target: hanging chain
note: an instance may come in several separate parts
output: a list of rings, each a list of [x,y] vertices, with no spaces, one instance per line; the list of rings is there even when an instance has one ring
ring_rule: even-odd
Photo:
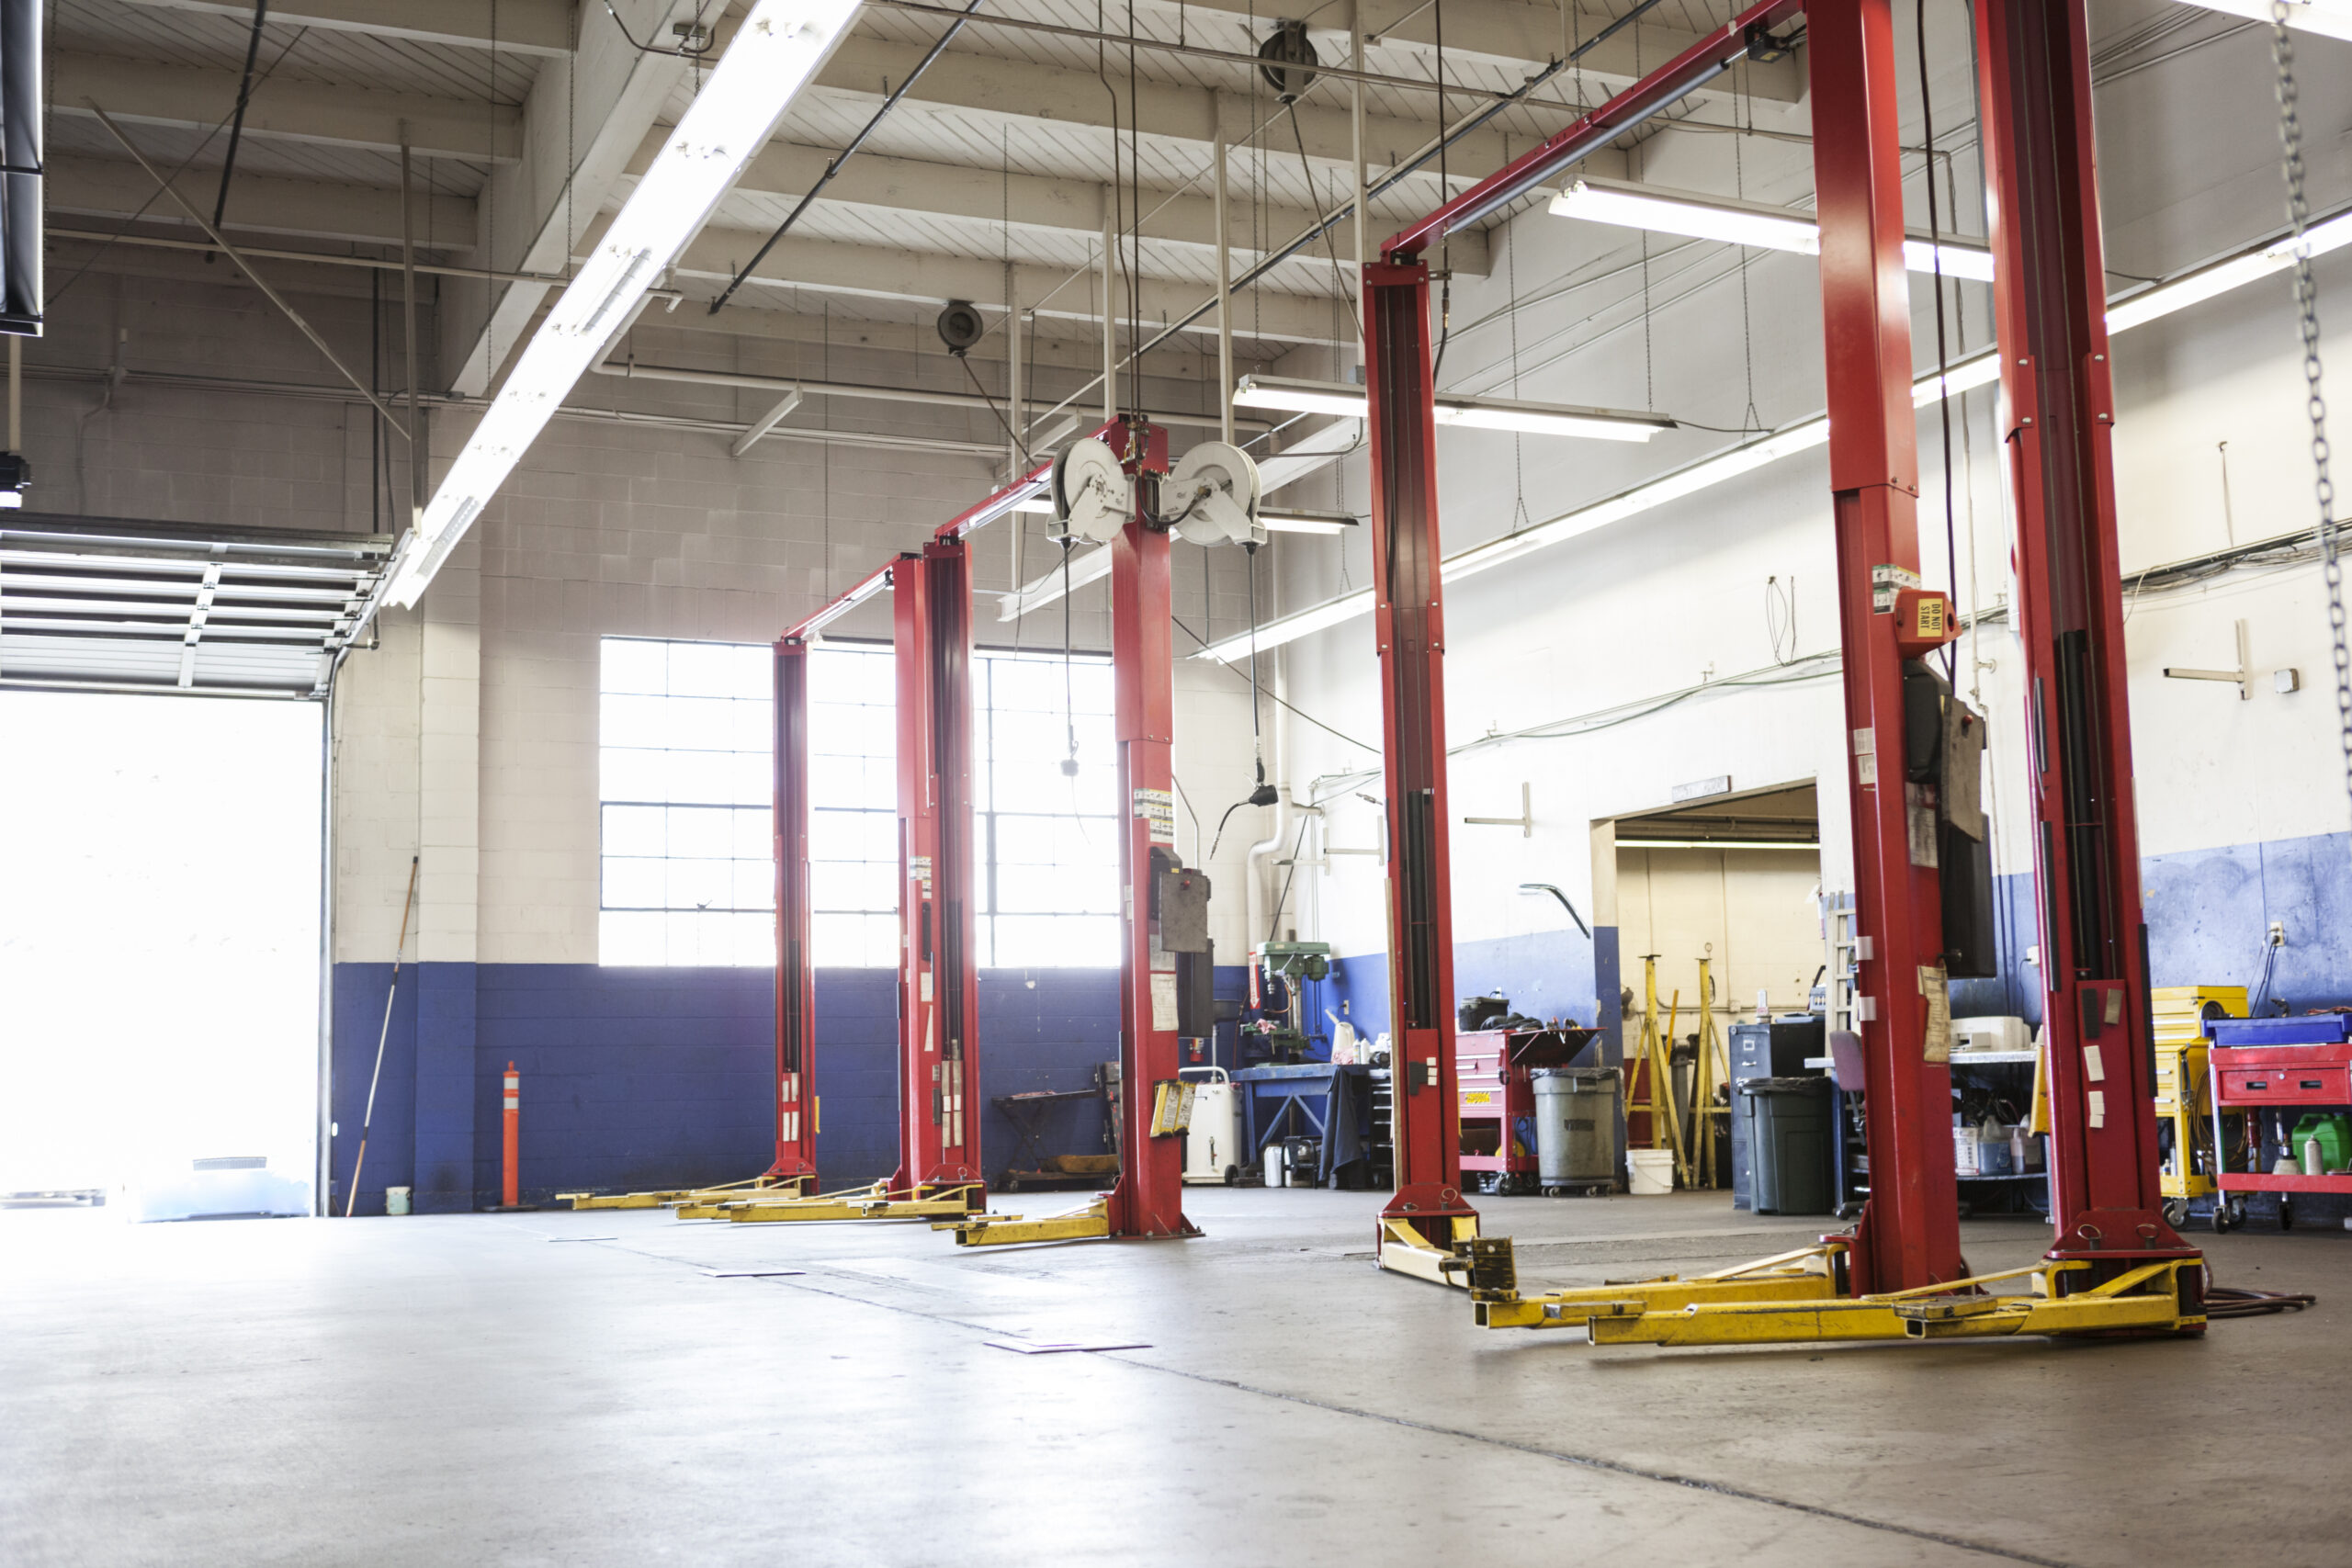
[[[2339,553],[2323,386],[2315,285],[2304,237],[2308,217],[2292,43],[2285,24],[2289,14],[2286,0],[2271,0],[2272,38],[2290,220],[2294,241],[2294,285],[2301,344],[2319,518],[2317,535],[2327,594],[2341,745],[2347,797],[2352,797],[2352,646],[2348,646],[2342,566]]]

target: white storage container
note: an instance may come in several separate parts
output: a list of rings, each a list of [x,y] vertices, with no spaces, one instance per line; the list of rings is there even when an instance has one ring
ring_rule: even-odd
[[[1640,1149],[1628,1152],[1629,1193],[1638,1196],[1669,1194],[1674,1189],[1674,1155],[1671,1149]]]

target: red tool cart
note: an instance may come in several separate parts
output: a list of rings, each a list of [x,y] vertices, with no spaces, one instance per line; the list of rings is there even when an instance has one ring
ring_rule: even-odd
[[[2312,1117],[2309,1108],[2352,1111],[2352,1014],[2324,1013],[2302,1017],[2208,1021],[2215,1149],[2221,1151],[2213,1221],[2217,1233],[2244,1223],[2245,1192],[2261,1191],[2278,1193],[2281,1227],[2293,1225],[2293,1194],[2314,1191],[2352,1196],[2352,1168],[2347,1168],[2341,1124],[2322,1137],[2322,1172],[2306,1174],[2297,1125],[2334,1119]],[[2231,1145],[2224,1118],[2241,1119],[2245,1164],[2260,1168],[2267,1134],[2298,1168],[2295,1174],[2229,1169]]]
[[[1475,1181],[1480,1190],[1504,1195],[1535,1191],[1538,1184],[1533,1073],[1536,1069],[1571,1066],[1600,1032],[1573,1025],[1530,1030],[1462,1032],[1456,1035],[1456,1075],[1460,1104],[1460,1152],[1465,1187]]]

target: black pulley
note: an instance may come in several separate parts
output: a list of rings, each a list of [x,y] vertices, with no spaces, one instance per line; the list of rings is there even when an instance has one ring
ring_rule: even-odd
[[[1320,59],[1308,38],[1306,23],[1295,19],[1280,22],[1257,51],[1262,76],[1283,105],[1291,104],[1306,92],[1317,77]]]
[[[985,324],[979,311],[969,301],[951,300],[937,318],[936,328],[943,342],[951,353],[960,357],[979,341],[985,330]]]

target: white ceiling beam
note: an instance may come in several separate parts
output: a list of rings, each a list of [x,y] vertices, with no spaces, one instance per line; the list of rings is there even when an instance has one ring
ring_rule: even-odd
[[[1093,321],[1100,318],[1092,274],[1072,275],[1065,269],[1018,264],[1008,269],[1000,260],[787,237],[777,243],[753,275],[755,279],[812,292],[941,305],[951,299],[966,299],[989,311],[1005,310],[1008,280],[1024,310],[1034,309],[1041,318]],[[1246,302],[1239,323],[1250,335],[1296,343],[1329,344],[1356,342],[1351,309],[1335,310],[1328,296],[1267,291]],[[752,254],[765,236],[743,231],[706,229],[681,256],[675,274],[680,280],[724,281]],[[1178,319],[1200,306],[1210,291],[1197,284],[1146,278],[1141,283],[1145,332],[1157,334],[1159,321]],[[744,290],[777,298],[782,290],[753,282]],[[1196,331],[1214,333],[1214,316],[1204,316]],[[681,316],[705,309],[691,299],[678,308]]]
[[[1606,13],[1518,0],[1447,0],[1443,21],[1448,62],[1464,59],[1514,65],[1540,64],[1601,33],[1611,19]],[[1586,74],[1628,83],[1688,49],[1700,36],[1683,28],[1645,20],[1620,31],[1585,54],[1579,63]],[[1363,0],[1365,30],[1385,48],[1406,46],[1433,56],[1436,21],[1433,6],[1418,0]],[[1703,91],[1725,96],[1736,90],[1775,102],[1796,102],[1805,90],[1802,64],[1792,57],[1770,65],[1746,64],[1736,69],[1745,76],[1722,78]],[[1345,6],[1315,12],[1311,6],[1291,8],[1308,11],[1309,35],[1325,62],[1345,65],[1349,40]],[[1205,13],[1253,23],[1260,37],[1269,30],[1269,18],[1287,13],[1250,0],[1184,0],[1183,8],[1194,19]],[[1152,9],[1172,19],[1180,8],[1169,0],[1148,0]]]
[[[1124,72],[1113,73],[1107,95],[1104,81],[1091,72],[951,51],[942,55],[910,87],[901,103],[1015,120],[1045,120],[1111,136],[1116,102],[1116,128],[1124,141],[1128,125],[1141,126],[1143,140],[1166,146],[1191,142],[1203,167],[1220,128],[1238,150],[1273,101],[1175,83],[1142,81],[1131,99]],[[859,36],[844,41],[813,88],[829,98],[877,107],[885,95],[883,82],[901,83],[922,57],[922,49]],[[1345,105],[1307,99],[1294,106],[1307,157],[1322,164],[1317,178],[1344,191],[1340,167],[1352,167],[1354,143]],[[1427,120],[1366,115],[1366,148],[1369,160],[1382,169],[1417,151],[1435,135],[1437,102],[1429,94]],[[1463,135],[1448,156],[1464,187],[1507,161],[1505,138],[1490,128]],[[1269,127],[1269,154],[1295,164],[1298,153],[1287,123]],[[1419,179],[1434,197],[1437,185],[1434,162]],[[1475,106],[1465,97],[1448,107],[1457,119]],[[1529,140],[1512,138],[1510,153],[1527,151]]]
[[[570,0],[499,0],[495,6],[480,0],[278,0],[268,11],[268,25],[288,28],[317,28],[431,43],[558,57],[570,53],[573,7]],[[131,0],[135,4],[167,9],[226,16],[249,23],[254,11],[250,0]]]
[[[521,114],[517,108],[311,82],[281,75],[262,81],[247,106],[242,133],[248,138],[294,141],[397,152],[404,135],[419,156],[511,164],[519,153]],[[119,121],[210,130],[232,111],[242,81],[236,72],[171,65],[55,50],[48,56],[54,113],[91,118],[84,99],[94,99]]]
[[[337,182],[242,175],[232,185],[222,226],[224,230],[301,236],[346,242],[398,244],[401,231],[399,191]],[[144,220],[185,224],[184,216],[136,164],[82,157],[51,157],[46,165],[49,210],[126,220],[145,208]],[[475,239],[475,203],[465,197],[440,196],[417,202],[418,240],[437,251],[470,248]],[[183,175],[176,185],[198,207],[209,207],[215,193],[212,185],[197,183]]]
[[[542,274],[563,273],[579,239],[597,219],[624,168],[691,64],[673,54],[642,52],[630,45],[601,5],[584,13],[580,54],[556,59],[539,72],[526,103],[520,162],[493,169],[482,203],[492,229],[479,260],[492,270]],[[548,296],[548,285],[458,286],[443,291],[452,306],[444,327],[443,363],[454,367],[453,390],[470,396],[486,394],[503,359],[524,342],[533,315]],[[693,17],[694,0],[615,0],[630,37],[667,39],[671,22]]]
[[[987,226],[992,235],[1008,214],[1015,227],[1063,235],[1100,236],[1104,187],[1093,182],[1014,174],[861,152],[843,165],[818,203],[967,220]],[[775,141],[760,153],[735,189],[783,203],[796,200],[821,176],[832,152]],[[1215,246],[1214,201],[1211,197],[1146,189],[1142,196],[1145,239],[1209,250]],[[1284,243],[1316,220],[1317,215],[1297,207],[1261,208],[1261,234]],[[1483,277],[1487,273],[1487,249],[1483,233],[1464,233],[1452,241],[1451,263],[1456,272]],[[1341,223],[1330,232],[1331,252],[1319,241],[1301,255],[1313,262],[1334,253],[1341,265],[1352,264],[1352,225]],[[1238,267],[1249,265],[1249,213],[1238,205],[1228,219]],[[663,132],[657,129],[630,162],[630,183],[659,150]]]

